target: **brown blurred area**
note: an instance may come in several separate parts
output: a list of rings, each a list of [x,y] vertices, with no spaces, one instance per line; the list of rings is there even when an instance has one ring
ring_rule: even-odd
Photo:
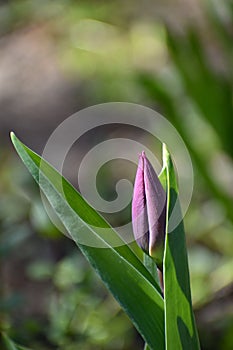
[[[1,90],[0,99],[1,121],[1,138],[6,142],[10,130],[13,130],[36,149],[41,151],[43,145],[53,130],[58,124],[72,113],[79,109],[84,105],[85,97],[81,91],[81,81],[69,79],[64,73],[59,65],[56,49],[56,43],[52,40],[50,31],[49,24],[45,23],[30,24],[30,25],[7,34],[1,38],[0,47],[1,54],[0,63],[0,78]]]
[[[40,151],[54,128],[72,113],[90,105],[89,96],[92,84],[84,74],[72,74],[61,62],[61,50],[69,49],[69,38],[76,23],[74,22],[67,23],[66,12],[71,13],[73,5],[77,14],[77,23],[80,18],[78,4],[74,5],[72,1],[60,1],[56,5],[47,0],[40,5],[32,1],[1,1],[2,32],[0,44],[0,82],[1,140],[8,143],[8,132],[13,129],[23,140],[28,141],[33,149]],[[144,1],[143,10],[140,2],[119,2],[117,6],[111,2],[107,5],[104,1],[96,3],[96,1],[80,2],[80,13],[86,7],[90,6],[90,13],[103,11],[106,22],[126,27],[135,22],[144,22],[165,21],[181,31],[189,19],[201,22],[203,20],[200,5],[195,1],[191,0],[185,1],[181,0],[175,1],[167,0],[163,2]],[[117,12],[110,17],[104,13],[112,8]],[[79,71],[79,59],[77,55],[76,65]],[[104,102],[104,95],[102,99],[94,102]],[[66,27],[62,27],[64,20]]]

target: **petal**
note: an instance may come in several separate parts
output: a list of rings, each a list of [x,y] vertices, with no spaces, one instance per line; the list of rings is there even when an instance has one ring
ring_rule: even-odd
[[[161,254],[157,254],[159,250],[163,251],[163,245],[165,237],[165,221],[166,199],[166,194],[162,186],[154,169],[144,153],[143,156],[144,162],[144,180],[146,203],[147,210],[149,229],[149,254],[154,257],[158,255],[158,259],[161,260]]]
[[[144,176],[144,157],[140,154],[139,161],[135,181],[133,194],[132,205],[132,221],[134,237],[138,244],[145,252],[149,253],[149,235],[147,214],[146,201],[145,191]]]

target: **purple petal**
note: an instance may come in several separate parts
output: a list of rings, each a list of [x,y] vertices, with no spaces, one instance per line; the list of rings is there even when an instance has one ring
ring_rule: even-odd
[[[139,161],[135,181],[133,194],[132,205],[132,222],[135,239],[140,247],[146,252],[148,253],[149,249],[149,236],[148,223],[146,203],[145,189],[144,180],[144,159],[143,155],[139,155]]]
[[[147,213],[148,217],[149,231],[149,254],[152,256],[157,256],[157,250],[163,250],[163,245],[165,234],[165,221],[166,199],[166,194],[160,182],[156,173],[148,159],[146,157],[144,151],[142,155],[144,162],[144,186],[145,192]]]

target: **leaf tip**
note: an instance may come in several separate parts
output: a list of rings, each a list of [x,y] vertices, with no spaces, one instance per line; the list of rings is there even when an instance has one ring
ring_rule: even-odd
[[[163,142],[162,151],[163,163],[166,164],[168,160],[170,155],[168,149],[167,150],[167,145],[164,143]]]
[[[13,143],[16,137],[15,133],[12,131],[10,133],[10,137],[12,141]]]
[[[12,143],[16,149],[17,141],[19,141],[14,132],[12,130],[10,133],[10,136]]]

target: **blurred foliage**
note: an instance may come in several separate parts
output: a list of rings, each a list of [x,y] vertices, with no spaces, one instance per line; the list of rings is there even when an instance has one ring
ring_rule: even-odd
[[[233,46],[233,2],[229,0],[218,1],[210,0],[197,1],[199,13],[192,13],[190,4],[173,5],[168,1],[145,4],[104,1],[75,1],[67,0],[55,1],[16,0],[0,2],[0,30],[5,41],[12,33],[38,26],[44,29],[55,51],[61,72],[72,82],[80,82],[86,105],[111,101],[123,101],[143,104],[158,110],[172,122],[186,143],[193,161],[195,176],[195,185],[192,202],[185,220],[188,244],[193,297],[203,349],[219,349],[230,350],[233,346],[233,320],[232,315],[233,301],[233,181],[233,108],[232,104],[233,94]],[[1,159],[0,172],[0,229],[1,282],[0,325],[14,340],[35,349],[123,349],[141,349],[141,344],[126,317],[73,246],[71,241],[61,235],[50,223],[41,204],[39,195],[26,173],[8,150],[0,154]],[[106,172],[101,186],[107,194],[111,193],[111,179]]]

